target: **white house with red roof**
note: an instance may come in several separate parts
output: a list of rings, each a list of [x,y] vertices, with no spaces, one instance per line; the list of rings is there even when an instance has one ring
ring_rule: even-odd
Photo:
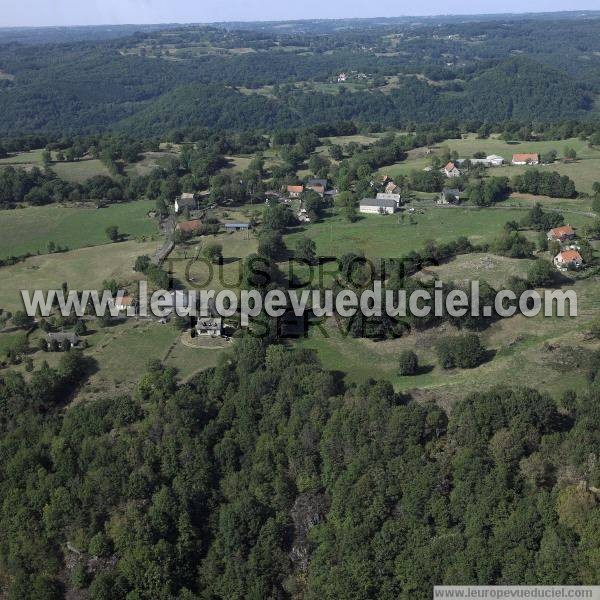
[[[450,162],[444,167],[443,171],[446,176],[446,177],[451,178],[459,177],[461,174],[460,170],[457,168],[454,162]]]
[[[550,230],[547,235],[548,239],[552,241],[556,241],[562,243],[575,239],[576,235],[575,231],[571,225],[567,224],[567,225],[561,227],[555,228]]]
[[[565,271],[569,269],[579,269],[583,264],[583,260],[579,252],[575,250],[566,250],[559,253],[554,259],[554,263],[557,268],[562,271]]]

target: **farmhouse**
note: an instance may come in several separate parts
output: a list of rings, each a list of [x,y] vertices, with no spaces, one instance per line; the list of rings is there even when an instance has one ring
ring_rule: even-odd
[[[70,345],[71,349],[79,344],[79,337],[73,332],[60,332],[56,333],[47,333],[47,345],[50,350],[53,344],[57,344],[58,346],[62,346],[66,341]]]
[[[395,192],[398,188],[398,186],[393,181],[389,181],[386,185],[385,189],[385,193],[395,193]]]
[[[325,179],[309,179],[306,184],[305,188],[315,192],[323,196],[324,196],[326,189],[327,191],[328,181]]]
[[[576,236],[575,230],[573,229],[571,225],[567,225],[550,230],[547,235],[548,239],[552,241],[565,242],[571,240],[573,240]]]
[[[437,203],[441,205],[456,204],[460,203],[461,193],[459,189],[448,188],[444,188],[441,193]]]
[[[359,212],[367,214],[392,214],[395,212],[397,205],[396,201],[391,199],[364,198],[360,203]]]
[[[512,158],[512,165],[538,165],[540,162],[540,155],[536,153],[523,153],[521,154],[514,154]]]
[[[396,207],[399,207],[401,202],[401,198],[400,194],[392,193],[377,193],[376,198],[376,200],[392,200],[396,203]]]
[[[117,296],[113,301],[114,306],[120,311],[126,311],[130,307],[135,306],[136,302],[134,298],[130,296],[126,295],[121,296],[117,295]]]
[[[207,318],[202,318],[198,319],[195,329],[198,336],[220,337],[223,332],[222,318],[211,317]]]
[[[504,161],[503,157],[496,155],[491,155],[484,158],[460,159],[455,162],[462,166],[467,160],[473,165],[481,165],[485,167],[499,167],[503,165]]]
[[[186,209],[191,210],[198,210],[198,202],[194,193],[183,193],[180,197],[176,198],[174,205],[176,213],[180,213]]]
[[[201,229],[202,225],[202,221],[199,219],[192,219],[194,220],[184,221],[178,224],[177,227],[182,233],[193,233]]]
[[[460,171],[456,166],[454,162],[450,162],[444,167],[443,172],[445,173],[446,177],[451,178],[459,177],[461,175]]]
[[[583,260],[579,252],[575,250],[567,250],[560,253],[555,257],[554,262],[555,266],[560,270],[579,269],[583,264]]]
[[[236,231],[249,230],[250,228],[250,223],[226,223],[224,226],[227,232],[228,231]]]
[[[304,190],[304,186],[300,185],[288,185],[287,188],[287,192],[290,198],[296,198],[300,196],[303,192]]]

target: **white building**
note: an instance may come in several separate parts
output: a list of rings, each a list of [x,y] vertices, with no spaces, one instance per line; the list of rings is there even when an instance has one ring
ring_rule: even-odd
[[[397,208],[397,204],[395,200],[391,199],[364,198],[360,203],[359,209],[360,213],[369,214],[393,214]]]
[[[376,198],[376,200],[392,200],[396,203],[396,207],[399,207],[401,202],[401,198],[400,194],[394,193],[377,193]]]

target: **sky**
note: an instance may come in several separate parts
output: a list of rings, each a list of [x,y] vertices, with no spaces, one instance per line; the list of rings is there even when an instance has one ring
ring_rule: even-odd
[[[464,0],[451,4],[446,0],[422,0],[416,3],[399,0],[291,0],[222,0],[218,1],[194,0],[0,0],[0,27],[112,24],[201,23],[220,21],[258,21],[327,18],[422,16],[452,14],[476,14],[488,12],[544,12],[564,10],[596,10],[600,8],[598,0],[577,0],[573,3],[566,3],[562,0],[504,0],[499,4],[487,4],[477,0]]]

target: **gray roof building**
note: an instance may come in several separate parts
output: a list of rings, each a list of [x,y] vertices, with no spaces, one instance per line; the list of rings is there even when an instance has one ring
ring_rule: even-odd
[[[395,200],[391,199],[377,198],[365,198],[360,201],[360,206],[363,207],[391,208],[396,208],[397,204]]]

